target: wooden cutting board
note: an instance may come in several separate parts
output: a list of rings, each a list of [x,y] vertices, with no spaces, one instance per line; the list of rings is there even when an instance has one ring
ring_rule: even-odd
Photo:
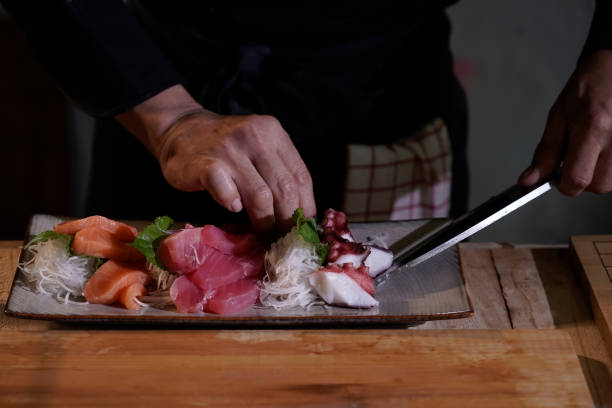
[[[585,287],[588,288],[594,319],[601,333],[609,353],[612,355],[612,235],[586,235],[571,237],[571,245],[573,261],[585,280]]]
[[[57,407],[76,406],[178,406],[266,407],[277,406],[389,407],[404,406],[435,407],[585,407],[593,405],[569,336],[565,333],[553,330],[408,331],[404,330],[221,331],[71,330],[30,331],[4,330],[0,336],[0,407],[9,405]]]

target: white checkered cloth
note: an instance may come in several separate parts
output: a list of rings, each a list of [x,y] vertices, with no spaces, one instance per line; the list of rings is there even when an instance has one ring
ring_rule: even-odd
[[[403,138],[390,145],[349,145],[347,149],[347,158],[346,181],[343,199],[343,210],[352,222],[395,220],[448,217],[450,206],[452,156],[450,143],[444,122],[439,117],[422,129]]]

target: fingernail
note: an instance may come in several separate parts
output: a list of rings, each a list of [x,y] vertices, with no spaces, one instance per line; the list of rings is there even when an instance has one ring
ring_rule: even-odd
[[[242,209],[242,204],[240,199],[238,198],[237,198],[232,202],[231,207],[232,211],[235,212],[240,212]]]

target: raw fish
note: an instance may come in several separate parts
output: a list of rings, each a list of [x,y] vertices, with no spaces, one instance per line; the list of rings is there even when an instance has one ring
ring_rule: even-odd
[[[373,278],[377,276],[386,270],[392,265],[393,259],[393,253],[388,249],[373,245],[365,245],[369,248],[369,252],[363,263],[363,264],[369,268],[369,275]]]
[[[121,262],[111,259],[101,265],[88,281],[84,288],[84,295],[89,303],[110,304],[114,303],[119,300],[122,291],[126,288],[134,284],[138,284],[145,286],[149,283],[151,278],[147,273],[144,261],[132,262]]]
[[[157,253],[167,270],[173,273],[180,274],[187,274],[196,270],[198,266],[201,249],[201,234],[202,228],[187,228],[173,234],[162,241],[158,248]]]
[[[352,279],[347,274],[328,271],[324,267],[310,274],[309,279],[311,284],[316,290],[319,295],[329,304],[359,308],[369,308],[378,305],[378,301],[374,298]]]
[[[190,280],[205,291],[209,291],[218,287],[226,285],[247,277],[260,277],[263,272],[263,254],[250,257],[244,256],[234,256],[225,254],[205,244],[199,252],[200,256],[200,264],[195,272],[190,275]]]
[[[259,251],[265,251],[262,242],[258,239],[256,235],[252,233],[236,234],[229,233],[213,225],[207,225],[202,228],[202,241],[203,243],[220,251],[225,254],[232,255],[243,255]]]
[[[88,227],[98,227],[112,234],[116,238],[125,242],[132,242],[138,236],[138,230],[132,226],[97,215],[92,216],[76,220],[68,221],[54,225],[54,230],[59,233],[72,235]]]
[[[170,289],[170,296],[173,302],[179,311],[183,313],[195,313],[202,312],[204,303],[206,303],[205,292],[192,282],[187,275],[182,275],[175,280]]]
[[[75,254],[99,257],[101,258],[114,259],[120,261],[131,261],[144,259],[144,255],[134,247],[128,245],[123,241],[119,240],[114,234],[102,228],[93,226],[85,228],[76,232],[72,245],[72,250]]]
[[[260,285],[258,279],[243,279],[218,288],[212,291],[204,307],[206,311],[221,314],[235,313],[243,310],[255,304],[259,296]]]
[[[139,310],[141,307],[141,305],[135,301],[135,297],[142,296],[147,293],[146,289],[144,285],[138,282],[136,282],[120,291],[119,296],[119,302],[123,304],[128,310]]]

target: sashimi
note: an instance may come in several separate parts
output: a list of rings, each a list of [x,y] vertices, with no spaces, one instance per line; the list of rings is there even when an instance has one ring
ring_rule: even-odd
[[[322,268],[312,273],[309,277],[309,281],[323,300],[329,304],[359,308],[369,308],[379,305],[378,301],[366,291],[345,273],[338,273]]]
[[[86,284],[84,290],[84,295],[89,303],[112,304],[119,300],[122,290],[136,283],[144,286],[148,284],[151,278],[147,273],[144,261],[132,262],[121,262],[111,259],[99,267]]]
[[[208,291],[221,286],[226,285],[247,277],[260,277],[263,272],[263,254],[252,258],[235,256],[225,254],[204,244],[200,254],[200,264],[195,272],[190,275],[190,279],[203,290]]]
[[[144,255],[134,247],[128,245],[124,242],[118,239],[111,233],[99,227],[88,227],[79,231],[75,234],[72,246],[72,250],[75,254],[99,257],[101,258],[114,259],[120,261],[131,261],[144,259]]]
[[[358,268],[355,268],[352,263],[346,263],[341,266],[336,264],[328,264],[327,266],[319,268],[319,271],[334,273],[344,273],[359,285],[363,289],[373,297],[375,289],[375,284],[373,278],[369,274],[369,268],[363,265]]]
[[[174,281],[170,289],[170,296],[173,302],[179,311],[183,313],[197,313],[203,311],[203,306],[206,301],[205,292],[196,285],[190,280],[188,275],[182,275]]]
[[[68,221],[57,224],[53,227],[55,231],[59,233],[72,235],[88,227],[98,227],[110,233],[119,240],[126,242],[132,242],[138,236],[138,230],[132,226],[97,215],[92,216],[76,220]]]
[[[260,285],[258,279],[243,279],[218,288],[211,292],[204,306],[205,311],[221,314],[235,313],[243,310],[253,305],[258,300]]]
[[[147,292],[145,286],[138,282],[136,282],[120,291],[118,301],[122,304],[129,310],[138,310],[141,308],[141,304],[140,304],[134,299],[139,296],[143,296]]]
[[[160,258],[168,271],[178,274],[187,274],[196,270],[200,262],[201,242],[201,234],[202,228],[187,228],[173,234],[161,242],[157,250],[157,254]]]
[[[203,243],[220,251],[225,254],[232,255],[243,255],[259,251],[263,252],[265,249],[262,243],[255,234],[251,233],[235,234],[229,233],[213,225],[207,225],[202,228],[201,234]]]

